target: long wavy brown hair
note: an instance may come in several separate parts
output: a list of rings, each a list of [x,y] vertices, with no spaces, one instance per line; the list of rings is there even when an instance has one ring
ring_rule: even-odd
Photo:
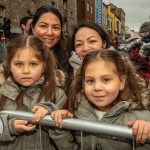
[[[71,85],[67,101],[65,105],[64,104],[64,108],[66,108],[75,115],[75,109],[76,111],[80,102],[76,100],[78,99],[79,101],[79,95],[81,96],[80,99],[81,101],[82,99],[84,86],[83,88],[83,84],[85,76],[85,72],[88,65],[94,61],[98,61],[101,59],[108,62],[112,62],[116,67],[116,73],[121,80],[122,75],[123,76],[126,77],[125,86],[123,90],[121,91],[120,92],[116,101],[116,103],[120,102],[121,101],[128,101],[132,99],[133,102],[142,104],[141,103],[141,92],[142,88],[140,84],[138,84],[135,70],[128,61],[123,58],[119,53],[113,50],[102,49],[102,50],[95,52],[91,52],[84,57],[83,63],[80,69],[77,71],[73,81]]]
[[[4,72],[5,77],[6,81],[8,77],[11,77],[14,82],[16,82],[15,81],[10,70],[10,68],[11,62],[15,54],[19,51],[27,47],[32,49],[34,51],[35,55],[40,61],[44,62],[44,71],[43,76],[44,74],[44,82],[42,86],[41,87],[41,91],[38,98],[38,101],[40,101],[41,97],[43,100],[43,97],[45,101],[49,100],[51,97],[52,102],[54,102],[54,98],[52,98],[55,92],[56,83],[55,80],[55,75],[54,71],[57,67],[56,64],[56,60],[54,55],[44,43],[43,41],[42,41],[38,38],[34,36],[28,36],[20,35],[13,39],[8,43],[6,47],[7,51],[7,55]],[[17,97],[15,101],[17,105],[17,107],[21,109],[25,109],[24,105],[23,104],[23,98],[25,94],[25,91],[23,92],[20,91],[20,93]],[[0,98],[0,109],[2,109],[5,103],[7,98],[6,97],[2,95]]]

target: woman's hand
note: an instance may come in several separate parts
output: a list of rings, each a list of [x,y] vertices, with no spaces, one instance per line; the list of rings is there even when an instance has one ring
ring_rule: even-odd
[[[34,115],[32,119],[32,121],[33,123],[41,121],[40,120],[40,119],[45,117],[48,113],[49,112],[48,109],[42,106],[38,105],[34,106],[32,109],[32,113],[33,111]]]
[[[62,119],[67,118],[73,118],[73,114],[71,113],[67,110],[56,110],[58,111],[54,111],[51,113],[51,117],[54,119],[55,125],[60,127],[61,129],[62,127]]]
[[[19,133],[27,131],[32,131],[36,126],[33,124],[27,122],[29,121],[23,120],[15,120],[14,122],[14,126],[15,130]]]
[[[150,138],[150,122],[141,120],[135,120],[137,121],[129,122],[128,121],[128,126],[131,127],[132,127],[132,131],[133,135],[136,139],[137,144],[138,143],[140,143],[144,144],[146,140]]]

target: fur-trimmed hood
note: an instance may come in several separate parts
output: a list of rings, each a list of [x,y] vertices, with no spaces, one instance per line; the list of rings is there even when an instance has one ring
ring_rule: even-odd
[[[132,113],[132,112],[136,111],[140,111],[142,112],[144,110],[148,110],[148,111],[150,110],[150,106],[148,107],[147,108],[147,104],[150,104],[149,102],[145,102],[144,106],[146,107],[144,108],[141,106],[143,105],[137,104],[131,100],[132,101],[121,101],[116,104],[109,109],[105,115],[106,118],[112,118],[118,116],[123,113],[128,112]],[[94,114],[95,114],[95,107],[93,107],[93,106],[88,100],[85,96],[79,96],[77,101],[76,102],[77,106],[78,104],[78,108],[76,112],[75,113],[78,118],[79,118],[83,115],[87,117],[88,118],[88,114],[89,114],[90,117],[91,115],[89,113]],[[94,121],[96,120],[92,117],[91,120]]]
[[[141,85],[142,89],[141,90],[140,96],[141,94],[141,100],[138,102],[133,102],[133,100],[129,100],[130,104],[128,109],[131,110],[140,110],[144,108],[145,109],[146,109],[150,110],[150,92],[148,91],[146,83],[144,79],[142,78],[137,74],[136,73],[136,78],[139,85]]]
[[[64,88],[66,79],[66,74],[61,70],[57,69],[56,71],[55,69],[55,78],[57,86],[62,87],[60,88]]]

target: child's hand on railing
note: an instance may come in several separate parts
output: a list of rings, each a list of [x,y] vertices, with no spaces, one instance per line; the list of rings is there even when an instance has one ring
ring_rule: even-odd
[[[43,118],[47,115],[49,111],[46,107],[38,105],[34,106],[32,109],[32,113],[33,111],[34,115],[32,119],[32,121],[33,123],[38,122],[39,122],[41,118]]]
[[[25,120],[15,120],[14,122],[14,126],[15,130],[19,133],[27,131],[31,131],[37,126],[33,124],[32,124]]]
[[[138,143],[140,143],[144,144],[146,140],[150,138],[150,122],[141,120],[135,120],[137,121],[129,122],[128,121],[128,126],[131,127],[132,127],[132,131],[133,135],[136,139],[137,144]]]
[[[54,119],[55,125],[61,128],[62,128],[62,119],[67,118],[73,118],[73,114],[71,113],[67,110],[56,110],[58,111],[54,111],[51,113],[51,117]]]

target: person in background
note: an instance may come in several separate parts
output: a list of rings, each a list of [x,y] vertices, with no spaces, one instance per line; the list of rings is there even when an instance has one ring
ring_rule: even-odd
[[[21,18],[20,22],[20,26],[22,31],[22,34],[28,35],[29,33],[31,24],[33,19],[31,18],[33,17],[28,16],[24,16],[26,17]]]
[[[97,24],[93,22],[87,21],[82,23],[81,23],[74,27],[74,28],[71,39],[70,38],[68,49],[69,47],[68,53],[69,51],[69,64],[68,71],[67,71],[69,75],[68,77],[67,84],[66,93],[68,93],[70,86],[71,83],[74,77],[74,74],[76,71],[82,64],[83,59],[86,54],[91,51],[98,51],[102,48],[110,48],[110,42],[109,37],[105,31]]]
[[[99,51],[91,52],[87,54],[84,58],[83,63],[81,67],[76,73],[75,77],[70,88],[69,95],[67,101],[67,110],[61,110],[53,111],[51,114],[55,121],[56,126],[62,127],[62,118],[72,117],[74,116],[79,119],[89,120],[94,122],[107,123],[126,126],[132,126],[133,134],[137,141],[136,145],[136,149],[145,150],[150,149],[150,145],[148,144],[141,145],[140,142],[143,143],[150,137],[150,122],[149,112],[150,106],[149,95],[147,94],[147,98],[143,102],[140,94],[142,89],[141,85],[137,82],[136,78],[136,74],[128,61],[123,58],[117,51],[111,50],[102,49]],[[76,130],[76,139],[79,144],[83,150],[92,149],[115,150],[120,149],[124,150],[131,149],[133,145],[131,141],[120,138],[87,133],[83,133],[81,138]]]
[[[141,38],[135,40],[125,47],[125,50],[128,54],[129,58],[135,67],[137,71],[137,72],[140,76],[144,78],[148,86],[150,78],[150,21],[146,21],[148,22],[145,22],[141,25],[139,33],[141,37]]]
[[[44,42],[54,54],[57,60],[58,67],[64,71],[66,72],[68,64],[68,60],[67,53],[63,48],[63,34],[62,30],[63,26],[62,16],[58,10],[58,9],[55,8],[50,6],[41,6],[41,7],[37,9],[34,15],[33,20],[31,26],[33,36],[34,35],[44,41]]]
[[[11,38],[12,34],[11,36],[11,20],[8,18],[4,17],[3,19],[2,30],[4,30],[4,34],[7,39],[6,40],[10,38]],[[6,41],[5,41],[6,43],[8,42]]]
[[[74,71],[78,69],[81,66],[83,58],[84,58],[86,54],[92,51],[98,51],[102,48],[110,48],[110,42],[109,37],[105,31],[97,24],[93,22],[87,21],[88,22],[84,22],[76,26],[74,29],[70,43],[70,50],[72,54],[69,60],[70,65],[73,67]]]
[[[55,132],[54,128],[45,126],[40,127],[40,125],[36,124],[44,116],[49,114],[55,108],[61,108],[66,100],[66,96],[64,92],[60,86],[57,86],[56,76],[55,72],[56,68],[56,60],[53,54],[41,39],[32,35],[27,37],[23,35],[20,35],[10,41],[7,46],[7,51],[9,51],[6,61],[5,75],[6,79],[5,83],[0,87],[0,110],[17,110],[30,112],[34,112],[33,122],[29,122],[26,120],[14,118],[10,118],[8,114],[1,114],[0,119],[2,119],[4,130],[2,135],[0,139],[0,150],[10,150],[14,149],[21,150],[42,150],[53,150],[58,149],[65,150],[70,149],[71,138],[69,136],[65,136],[66,142],[68,137],[70,143],[65,142],[63,134]],[[53,141],[53,138],[58,139]]]

